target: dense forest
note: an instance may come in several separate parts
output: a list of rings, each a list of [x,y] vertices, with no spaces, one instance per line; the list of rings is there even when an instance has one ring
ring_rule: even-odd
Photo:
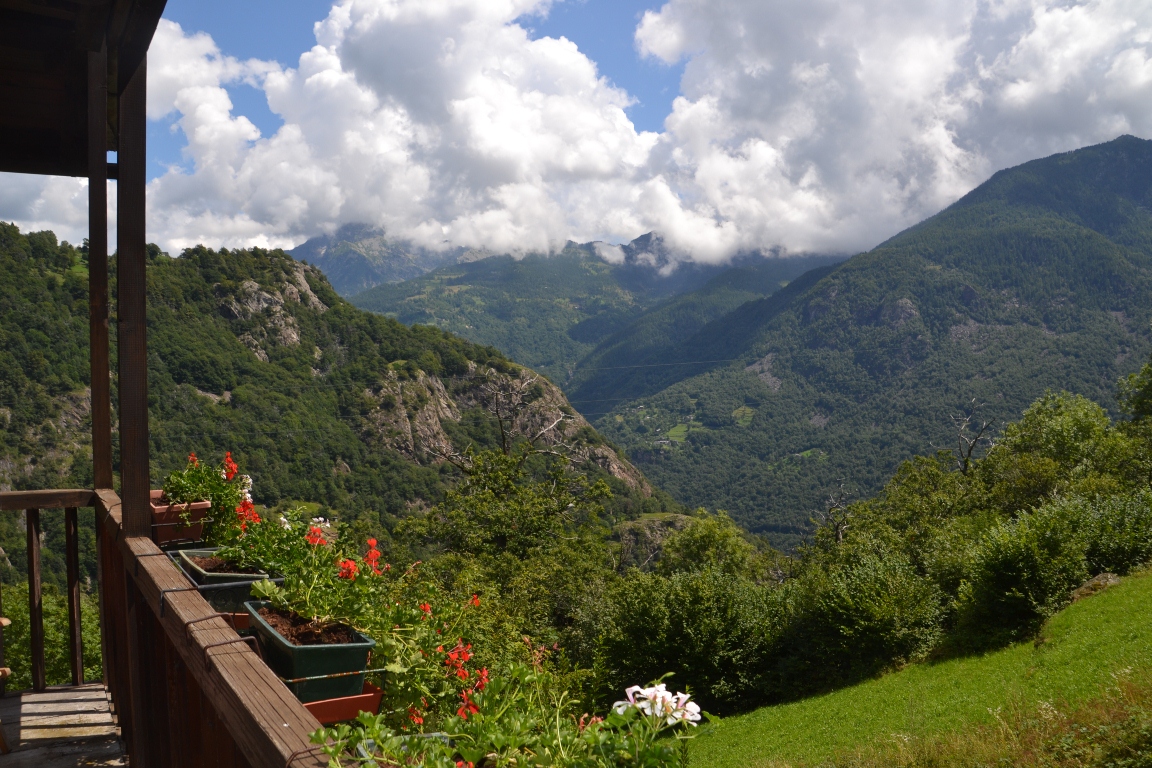
[[[568,406],[559,390],[494,350],[427,326],[407,327],[392,319],[359,310],[338,297],[321,274],[280,252],[191,249],[175,260],[151,246],[148,268],[152,476],[155,487],[192,452],[217,461],[228,450],[254,479],[256,501],[267,506],[307,501],[319,515],[336,516],[386,541],[394,524],[414,510],[438,502],[460,474],[444,455],[499,445],[500,433],[491,406],[493,388],[524,388],[521,428],[563,417],[555,438],[576,449],[587,473],[605,479],[616,492],[613,512],[622,519],[667,508],[671,500],[657,492]],[[45,232],[23,235],[12,225],[0,225],[0,414],[5,426],[0,454],[0,488],[82,487],[91,484],[89,436],[87,282],[85,253]],[[16,515],[0,518],[0,576],[9,583],[24,573],[24,532]],[[45,567],[51,580],[62,575],[62,524],[51,514],[46,518]],[[86,571],[94,577],[93,545],[90,533],[82,544]]]
[[[832,270],[811,272],[774,296],[746,303],[667,349],[631,356],[634,367],[578,372],[567,390],[574,403],[658,483],[685,504],[727,509],[738,521],[783,546],[794,546],[811,532],[809,517],[842,484],[857,497],[871,496],[906,457],[955,443],[951,418],[979,405],[984,418],[1002,426],[1050,387],[1085,395],[1115,414],[1114,381],[1135,369],[1149,349],[1152,294],[1152,142],[1127,138],[1005,170],[940,214]],[[628,350],[615,349],[617,359],[628,359]]]

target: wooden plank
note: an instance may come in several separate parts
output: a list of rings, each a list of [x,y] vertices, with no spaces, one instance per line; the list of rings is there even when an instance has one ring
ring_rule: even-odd
[[[30,634],[31,664],[31,674],[34,691],[43,691],[46,687],[46,671],[44,645],[43,607],[41,581],[41,531],[39,509],[26,509],[27,558],[28,572]]]
[[[95,503],[95,495],[91,489],[57,489],[55,490],[20,491],[0,492],[0,511],[17,511],[31,508],[42,509],[61,509],[71,507],[92,507]]]
[[[79,575],[78,530],[77,508],[66,508],[65,515],[66,560],[69,621],[69,650],[73,685],[80,686],[84,681],[84,673]]]
[[[0,716],[13,751],[0,762],[4,766],[33,766],[37,768],[56,768],[104,765],[124,765],[117,731],[109,713],[106,693],[100,684],[79,686],[53,686],[42,692],[25,691],[0,700]]]
[[[94,482],[95,488],[113,488],[112,460],[109,346],[108,234],[107,229],[107,169],[108,77],[106,44],[102,44],[100,50],[88,53],[88,162],[89,190],[89,300],[91,400]]]
[[[149,536],[151,532],[148,421],[145,212],[146,162],[146,62],[142,62],[120,96],[120,137],[118,159],[120,170],[117,191],[117,313],[119,377],[118,382],[122,520],[125,537]]]

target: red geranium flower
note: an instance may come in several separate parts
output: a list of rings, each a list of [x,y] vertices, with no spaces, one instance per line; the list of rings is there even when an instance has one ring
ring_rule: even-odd
[[[348,559],[340,562],[340,571],[338,575],[341,579],[351,580],[355,579],[358,573],[358,568],[354,560]]]
[[[473,594],[470,601],[474,607],[480,607],[480,599],[477,594]]]
[[[323,535],[323,531],[318,527],[312,525],[306,537],[309,543],[313,546],[326,545],[327,543]]]
[[[468,691],[463,691],[461,695],[463,699],[463,703],[457,711],[457,715],[466,720],[469,714],[474,714],[479,712],[479,708],[471,699]]]
[[[199,466],[198,458],[197,458],[195,453],[191,452],[188,457],[188,461],[191,465],[195,466]]]
[[[227,451],[224,462],[224,475],[226,480],[231,481],[238,471],[238,466],[232,459],[230,451]]]

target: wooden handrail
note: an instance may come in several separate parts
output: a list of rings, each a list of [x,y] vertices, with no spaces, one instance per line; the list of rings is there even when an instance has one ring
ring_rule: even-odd
[[[44,641],[41,566],[41,508],[65,508],[65,551],[69,624],[68,643],[73,685],[83,685],[83,655],[80,607],[79,566],[77,520],[77,506],[94,506],[96,493],[87,489],[59,490],[0,492],[0,511],[24,510],[25,514],[27,550],[29,603],[30,669],[34,691],[43,691],[46,687],[46,665]],[[0,630],[0,667],[4,666],[3,634]],[[4,681],[0,679],[0,694],[4,693]]]
[[[39,509],[64,508],[68,566],[70,643],[73,683],[84,682],[80,628],[79,581],[76,507],[92,506],[96,511],[102,645],[106,683],[133,765],[247,765],[253,768],[319,768],[327,762],[310,747],[309,735],[321,725],[223,618],[204,618],[217,613],[149,537],[126,537],[119,496],[111,490],[72,489],[0,493],[0,510],[26,509],[29,555],[29,583],[34,687],[44,687],[43,629],[39,617]]]
[[[0,492],[0,511],[19,511],[29,509],[57,509],[93,507],[95,502],[95,493],[90,489],[58,489],[51,490],[17,491]]]
[[[169,654],[174,651],[186,673],[195,683],[251,768],[284,768],[293,755],[300,754],[290,764],[297,768],[319,768],[327,762],[313,751],[308,753],[309,734],[321,726],[314,716],[305,708],[246,643],[225,641],[240,641],[234,629],[221,618],[196,621],[216,612],[198,591],[188,590],[188,581],[150,539],[142,537],[124,537],[119,496],[109,490],[96,491],[97,522],[104,542],[114,542],[123,561],[123,570],[158,623],[170,647]],[[165,708],[164,700],[132,709]],[[145,727],[144,723],[133,723],[134,730]],[[167,699],[171,702],[175,692],[168,690]],[[150,675],[148,671],[137,669],[136,674]],[[145,656],[153,649],[142,648]],[[170,671],[173,659],[166,659]]]

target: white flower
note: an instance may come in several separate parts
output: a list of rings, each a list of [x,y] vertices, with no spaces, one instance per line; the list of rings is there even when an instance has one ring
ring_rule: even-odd
[[[633,686],[625,690],[626,699],[614,703],[612,709],[618,714],[622,714],[632,707],[639,709],[646,716],[655,716],[663,719],[668,726],[683,722],[694,725],[701,719],[701,709],[695,702],[691,702],[688,694],[680,692],[674,694],[667,690],[666,685],[659,684],[648,688]]]
[[[290,524],[286,517],[282,516],[279,519],[281,526],[286,529],[290,528]]]

